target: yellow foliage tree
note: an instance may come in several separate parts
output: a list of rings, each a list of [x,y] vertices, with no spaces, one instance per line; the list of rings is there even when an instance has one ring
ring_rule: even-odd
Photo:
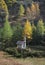
[[[6,4],[4,0],[0,0],[0,8],[4,10],[6,14],[6,18],[8,18],[8,9]]]
[[[25,37],[26,36],[28,38],[32,39],[32,28],[31,23],[27,20],[25,24],[23,33]]]
[[[35,3],[32,3],[31,10],[34,11],[35,11],[36,8]]]
[[[33,18],[37,18],[35,17],[39,16],[40,12],[39,5],[38,3],[33,2],[31,6],[32,16]]]
[[[32,28],[31,23],[27,20],[24,26],[24,31],[23,32],[25,45],[26,47],[26,38],[31,39],[32,39]]]

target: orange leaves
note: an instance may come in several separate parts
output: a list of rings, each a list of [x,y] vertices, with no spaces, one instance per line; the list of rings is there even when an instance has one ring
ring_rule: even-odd
[[[40,13],[39,4],[35,2],[32,2],[31,6],[29,7],[27,7],[27,12],[26,13],[28,18],[30,18],[30,20],[37,19],[35,18],[39,17]]]
[[[36,7],[34,3],[32,3],[31,8],[32,11],[35,11]]]
[[[38,16],[40,12],[39,5],[38,3],[32,3],[31,8],[31,12],[32,10],[33,15],[37,16],[38,13]]]

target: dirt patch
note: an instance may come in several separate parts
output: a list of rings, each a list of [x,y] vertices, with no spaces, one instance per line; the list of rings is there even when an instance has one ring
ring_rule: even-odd
[[[10,57],[6,58],[5,56],[5,52],[1,51],[0,52],[0,65],[21,65],[21,64],[17,62],[12,58],[8,58]]]
[[[45,58],[30,58],[32,57],[26,58],[17,58],[13,57],[10,55],[2,51],[0,51],[0,65],[45,65]]]

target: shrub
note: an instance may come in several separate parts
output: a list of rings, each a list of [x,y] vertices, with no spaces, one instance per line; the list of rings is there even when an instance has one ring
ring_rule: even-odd
[[[20,50],[22,49],[12,48],[7,48],[5,51],[14,56],[18,58],[24,57],[22,58],[31,57],[45,57],[45,51],[29,51],[28,49],[28,52],[26,48],[24,51],[24,49]]]

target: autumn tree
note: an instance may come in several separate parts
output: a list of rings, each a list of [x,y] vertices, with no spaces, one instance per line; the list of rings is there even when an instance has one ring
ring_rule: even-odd
[[[35,2],[32,2],[30,7],[27,7],[26,12],[27,17],[28,19],[33,20],[37,18],[39,18],[40,14],[39,4]]]
[[[25,11],[24,7],[21,3],[19,9],[19,16],[23,16]]]
[[[31,11],[33,19],[34,19],[40,15],[40,13],[39,4],[34,2],[32,2],[31,9]]]
[[[26,38],[32,39],[32,28],[31,23],[27,20],[24,26],[24,31],[23,32],[25,44],[26,44]]]
[[[4,0],[0,0],[0,8],[4,10],[6,14],[6,19],[8,19],[8,16],[9,12],[8,14],[8,9],[6,4]]]
[[[31,8],[27,7],[26,14],[28,19],[32,19],[32,15]]]

